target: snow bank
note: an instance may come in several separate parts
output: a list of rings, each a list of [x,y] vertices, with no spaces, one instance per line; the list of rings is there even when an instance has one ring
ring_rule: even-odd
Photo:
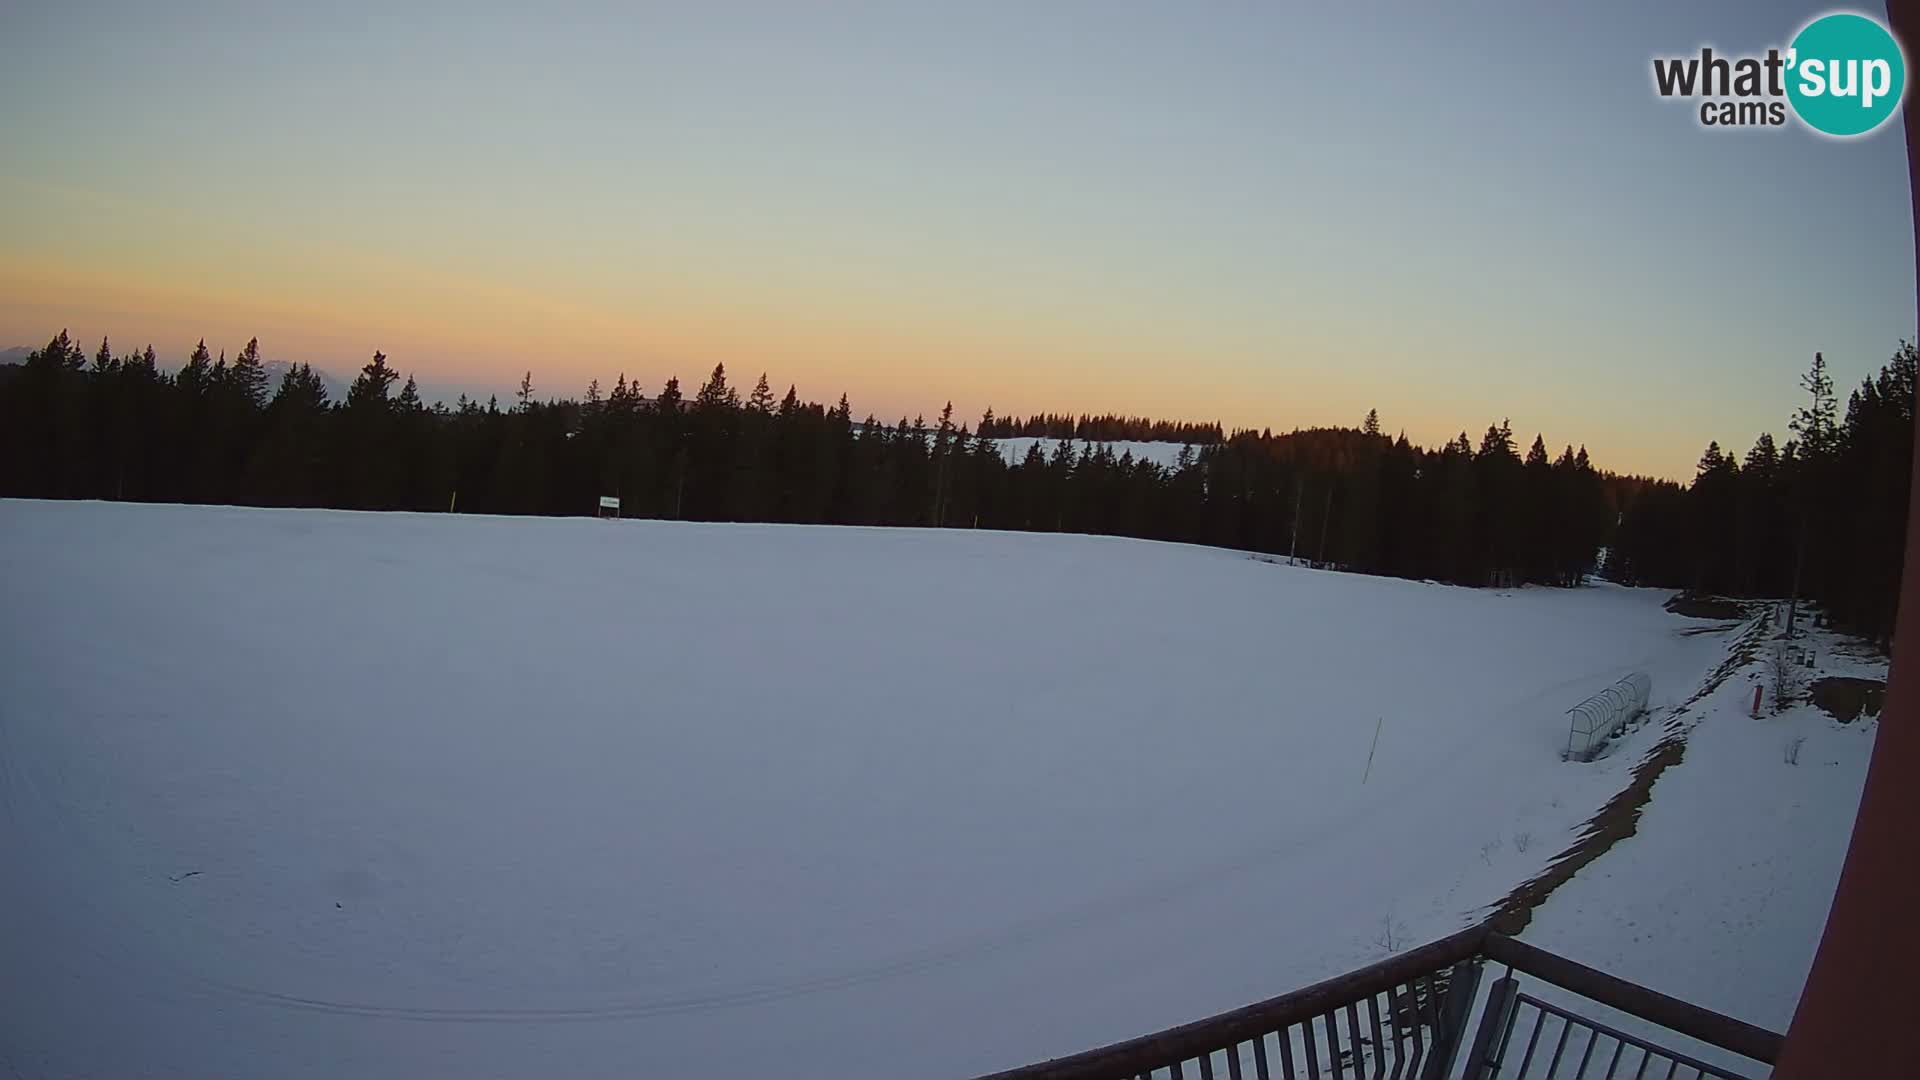
[[[1660,609],[1661,594],[1608,587],[1479,591],[1270,565],[1216,549],[1060,535],[0,502],[0,859],[0,1059],[21,1075],[960,1075],[1059,1054],[1198,1017],[1331,975],[1464,925],[1566,845],[1570,830],[1622,784],[1644,729],[1595,764],[1562,763],[1567,707],[1633,669],[1652,674],[1654,709],[1686,697],[1726,641]],[[1780,774],[1765,821],[1782,822],[1829,752],[1811,743],[1799,771]],[[1724,861],[1717,850],[1677,841],[1659,857],[1703,877]],[[1648,880],[1639,874],[1610,897],[1618,911]],[[1717,784],[1697,798],[1758,798]],[[1678,798],[1672,815],[1712,816]]]

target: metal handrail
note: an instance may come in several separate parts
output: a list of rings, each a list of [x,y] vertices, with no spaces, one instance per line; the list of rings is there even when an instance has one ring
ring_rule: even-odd
[[[981,1080],[1086,1080],[1103,1077],[1134,1076],[1176,1061],[1184,1061],[1316,1018],[1374,994],[1388,992],[1418,976],[1429,975],[1477,955],[1488,931],[1476,926],[1369,966],[1295,991],[1197,1021],[1079,1053],[997,1073]]]
[[[1317,1019],[1459,965],[1472,972],[1480,960],[1492,960],[1622,1012],[1641,1017],[1671,1031],[1769,1065],[1776,1060],[1783,1040],[1779,1034],[1677,999],[1500,934],[1481,924],[1340,976],[1246,1006],[1150,1034],[994,1074],[980,1080],[1082,1080],[1139,1076],[1170,1067],[1179,1076],[1178,1063],[1199,1059],[1205,1075],[1212,1075],[1210,1056]],[[1449,1053],[1460,1044],[1471,1002],[1450,994],[1446,1008],[1453,1030],[1434,1033]]]
[[[1701,1007],[1617,977],[1499,933],[1488,934],[1480,950],[1483,956],[1612,1008],[1641,1017],[1676,1033],[1772,1065],[1784,1041],[1780,1034]]]
[[[1543,1029],[1545,1017],[1552,1016],[1561,1021],[1562,1036],[1553,1062],[1548,1065],[1548,1076],[1555,1075],[1559,1051],[1565,1048],[1569,1034],[1578,1027],[1592,1033],[1574,1075],[1577,1080],[1585,1075],[1587,1065],[1599,1043],[1598,1035],[1615,1040],[1615,1051],[1600,1075],[1609,1079],[1621,1075],[1617,1069],[1626,1049],[1631,1047],[1641,1052],[1641,1066],[1635,1075],[1644,1076],[1647,1065],[1657,1057],[1670,1063],[1670,1071],[1681,1066],[1694,1070],[1696,1080],[1704,1080],[1709,1076],[1726,1080],[1742,1080],[1739,1076],[1725,1071],[1708,1062],[1663,1047],[1616,1028],[1597,1022],[1541,999],[1522,993],[1513,995],[1515,1006],[1530,1006],[1539,1012],[1533,1034],[1513,1077],[1526,1078],[1536,1043]],[[1488,1062],[1487,1075],[1498,1075],[1494,1065],[1504,1072],[1504,1061]],[[1473,1080],[1475,1073],[1470,1068],[1468,1078]],[[1508,1047],[1502,1045],[1502,1058]]]

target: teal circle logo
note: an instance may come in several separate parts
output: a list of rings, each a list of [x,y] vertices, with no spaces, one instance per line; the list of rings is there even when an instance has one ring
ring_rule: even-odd
[[[1787,96],[1795,112],[1807,125],[1827,135],[1843,137],[1862,135],[1875,129],[1897,110],[1905,90],[1905,65],[1902,49],[1885,27],[1869,17],[1852,13],[1834,13],[1816,19],[1800,31],[1789,47]]]

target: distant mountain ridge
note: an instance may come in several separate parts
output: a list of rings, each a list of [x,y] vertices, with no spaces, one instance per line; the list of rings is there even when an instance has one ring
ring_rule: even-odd
[[[262,369],[267,377],[266,386],[269,397],[277,391],[286,373],[295,366],[292,362],[278,360],[269,360],[262,363]],[[338,404],[344,401],[348,384],[332,374],[319,368],[313,368],[314,374],[318,376],[327,392],[329,403]]]

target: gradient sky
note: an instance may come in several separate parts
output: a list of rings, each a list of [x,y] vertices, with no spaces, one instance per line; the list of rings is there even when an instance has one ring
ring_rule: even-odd
[[[1799,130],[1705,132],[1689,106],[1653,96],[1650,56],[1783,45],[1822,6],[1762,3],[1562,5],[1115,3],[500,5],[445,6],[16,3],[0,8],[0,345],[40,344],[64,325],[92,345],[153,343],[174,368],[198,337],[230,351],[257,334],[267,355],[349,374],[379,347],[434,395],[508,389],[528,366],[542,395],[574,394],[623,370],[650,394],[676,372],[690,391],[717,360],[746,385],[756,375],[887,418],[933,412],[1117,411],[1275,428],[1356,422],[1369,407],[1423,444],[1509,416],[1523,437],[1587,444],[1603,467],[1687,476],[1709,437],[1743,450],[1762,428],[1782,434],[1807,360],[1823,349],[1845,388],[1879,365],[1915,327],[1911,216],[1898,122],[1865,139],[1832,142]]]

